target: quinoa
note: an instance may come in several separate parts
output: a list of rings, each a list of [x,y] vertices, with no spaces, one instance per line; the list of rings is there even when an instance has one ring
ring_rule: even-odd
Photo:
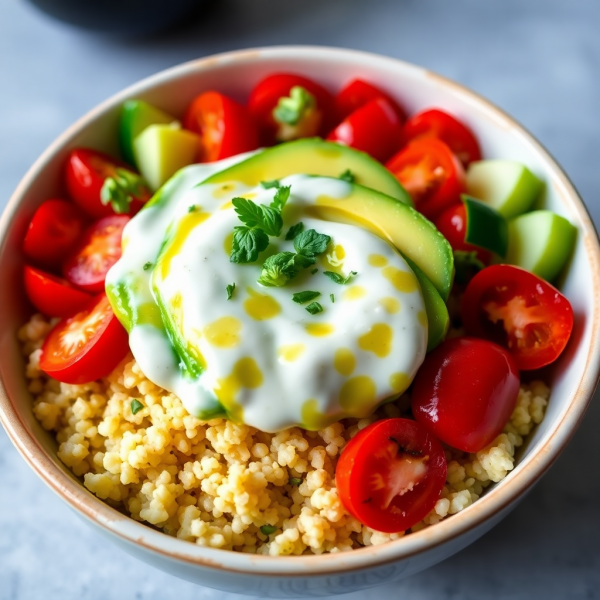
[[[172,536],[204,546],[273,556],[345,551],[364,546],[382,544],[408,533],[385,534],[370,529],[346,512],[336,492],[335,477],[336,460],[348,441],[360,430],[380,418],[406,416],[411,403],[408,395],[382,406],[369,419],[346,419],[314,433],[293,427],[272,435],[222,418],[204,422],[188,414],[178,397],[147,380],[130,354],[107,378],[83,385],[63,384],[45,375],[38,367],[42,343],[55,322],[35,314],[18,333],[27,362],[28,388],[34,398],[33,411],[43,428],[54,433],[58,444],[58,457],[83,483],[86,488],[113,507]],[[515,465],[515,452],[536,424],[542,421],[551,390],[540,380],[521,385],[516,407],[503,432],[487,447],[474,455],[446,448],[448,466],[447,481],[433,510],[410,531],[420,530],[462,510],[477,500],[490,484],[502,480]]]

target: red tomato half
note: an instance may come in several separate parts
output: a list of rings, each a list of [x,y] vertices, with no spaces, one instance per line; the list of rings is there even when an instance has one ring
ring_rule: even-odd
[[[565,348],[573,327],[573,312],[570,303],[558,290],[541,278],[521,268],[509,265],[492,265],[478,273],[470,282],[465,291],[462,301],[462,314],[463,324],[468,334],[492,340],[507,348],[521,370],[538,369],[555,361]]]
[[[455,338],[444,342],[426,357],[415,378],[412,394],[412,411],[415,418],[434,435],[454,448],[467,452],[477,452],[493,441],[502,430],[514,410],[520,386],[519,372],[511,355],[503,348],[485,340],[470,338]]]
[[[402,137],[405,144],[417,139],[436,138],[446,143],[451,150],[465,167],[471,162],[481,160],[481,152],[476,138],[469,128],[449,114],[437,109],[430,109],[413,116],[404,124]]]
[[[413,199],[416,208],[428,218],[433,219],[445,209],[453,204],[460,202],[460,194],[465,192],[465,172],[460,162],[445,143],[433,138],[413,141],[388,161],[386,166],[396,177]]]
[[[378,88],[367,82],[360,79],[354,79],[341,90],[335,97],[335,108],[338,121],[342,121],[350,114],[370,101],[379,98],[385,99],[394,109],[401,123],[405,121],[405,112],[390,96]]]
[[[119,169],[123,169],[131,178],[136,178],[137,184],[123,187],[131,199],[127,214],[136,214],[151,196],[150,192],[130,166],[101,152],[84,148],[80,148],[72,151],[67,160],[65,170],[65,180],[68,192],[72,200],[77,204],[89,215],[94,218],[99,218],[116,214],[111,203],[104,205],[101,200],[101,190],[107,178],[117,178]]]
[[[343,121],[327,136],[328,140],[341,143],[366,152],[381,162],[386,160],[400,147],[401,122],[393,107],[382,97],[369,102],[352,113]]]
[[[454,250],[469,252],[476,252],[477,258],[484,264],[489,264],[491,257],[491,252],[482,248],[466,242],[465,240],[467,220],[465,205],[461,203],[450,207],[443,211],[435,221],[435,226],[444,236],[448,241]]]
[[[288,97],[293,87],[302,87],[316,99],[316,112],[310,116],[309,120],[302,130],[302,123],[298,126],[299,133],[298,137],[311,137],[317,135],[323,135],[332,126],[333,114],[333,97],[327,90],[315,82],[305,77],[292,73],[279,73],[268,76],[257,84],[251,92],[248,103],[248,108],[250,113],[259,127],[262,145],[271,145],[278,141],[278,132],[281,126],[274,120],[273,111],[282,97]]]
[[[88,292],[96,293],[104,290],[104,283],[108,270],[115,264],[122,254],[121,242],[123,229],[130,219],[127,215],[115,215],[98,220],[87,229],[78,245],[66,260],[63,266],[63,274],[70,283]]]
[[[37,310],[50,317],[64,317],[72,315],[83,308],[91,299],[90,294],[74,288],[68,281],[29,266],[24,267],[24,281],[27,294],[31,302]]]
[[[209,91],[201,94],[194,99],[188,108],[184,120],[184,127],[200,135],[201,141],[199,154],[200,162],[212,162],[256,149],[259,145],[256,125],[245,108],[222,94],[214,91]]]
[[[342,453],[336,467],[336,483],[339,496],[346,509],[365,525],[379,531],[391,533],[405,531],[423,519],[436,504],[446,480],[447,466],[444,450],[440,444],[428,431],[413,419],[390,418],[375,422],[358,433],[348,444]]]
[[[105,294],[101,294],[91,300],[85,308],[73,316],[62,320],[53,328],[43,344],[40,360],[40,368],[51,377],[65,383],[76,384],[88,383],[106,376],[124,359],[129,350],[127,333],[114,314]]]
[[[44,201],[34,214],[24,239],[23,250],[26,256],[33,261],[47,267],[59,267],[66,256],[73,248],[85,228],[86,218],[77,206],[64,200],[58,199],[52,199]]]

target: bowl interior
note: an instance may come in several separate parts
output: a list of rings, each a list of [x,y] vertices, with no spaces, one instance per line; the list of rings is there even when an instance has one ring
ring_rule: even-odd
[[[543,375],[553,388],[546,417],[534,433],[514,472],[471,507],[434,527],[389,544],[363,559],[375,561],[416,551],[474,525],[517,498],[548,467],[571,436],[590,399],[597,380],[599,363],[598,314],[594,299],[600,294],[598,241],[595,230],[572,185],[541,146],[531,136],[498,109],[462,87],[422,69],[390,59],[345,50],[288,47],[233,53],[193,62],[159,74],[129,88],[90,112],[57,140],[36,163],[18,187],[0,223],[0,357],[0,375],[7,396],[0,391],[0,413],[9,434],[27,460],[50,485],[84,513],[110,527],[110,516],[120,522],[118,514],[87,492],[56,457],[56,446],[51,436],[40,429],[31,411],[31,397],[26,388],[16,331],[31,312],[21,286],[22,265],[21,243],[32,213],[44,199],[64,195],[60,176],[67,152],[75,146],[88,146],[117,155],[116,130],[120,104],[127,98],[142,98],[179,117],[191,99],[203,90],[216,89],[244,102],[251,87],[263,76],[279,71],[291,71],[310,76],[334,92],[354,77],[365,78],[398,99],[410,114],[427,107],[442,107],[473,128],[486,158],[509,158],[521,161],[546,182],[541,205],[566,217],[578,227],[578,240],[569,265],[561,279],[561,288],[573,306],[576,317],[573,337],[561,359]],[[245,569],[251,564],[247,558],[223,558],[234,553],[200,548],[179,540],[171,540],[163,545],[197,558],[210,555]],[[166,537],[132,522],[133,530],[154,542]],[[346,569],[353,562],[348,557],[313,557]]]

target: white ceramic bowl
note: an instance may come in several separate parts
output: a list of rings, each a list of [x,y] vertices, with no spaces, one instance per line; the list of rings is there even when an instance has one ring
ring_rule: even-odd
[[[282,47],[233,52],[195,61],[164,71],[119,93],[83,117],[48,148],[23,179],[11,199],[0,224],[0,417],[12,441],[36,473],[81,516],[128,552],[174,575],[217,589],[266,597],[298,597],[349,592],[394,581],[433,565],[468,545],[500,521],[526,494],[558,456],[574,432],[592,396],[598,378],[600,361],[599,308],[595,298],[600,298],[600,247],[591,219],[571,183],[546,150],[518,124],[487,101],[459,85],[423,69],[393,59],[342,49],[306,47]],[[33,211],[44,199],[61,193],[62,164],[70,148],[83,145],[116,153],[117,120],[120,106],[127,98],[142,98],[178,116],[193,97],[211,87],[243,101],[254,84],[263,77],[278,70],[306,74],[334,92],[353,77],[363,77],[399,99],[410,113],[432,106],[445,108],[470,126],[479,139],[484,156],[510,158],[524,162],[547,183],[544,205],[571,220],[578,228],[577,247],[560,286],[573,305],[576,317],[573,336],[562,358],[548,373],[553,390],[545,419],[533,435],[513,472],[470,507],[438,524],[385,545],[339,554],[293,557],[267,557],[206,548],[168,536],[122,515],[89,493],[56,457],[57,446],[51,435],[41,429],[33,416],[15,331],[27,318],[27,303],[20,283],[23,260],[20,246]]]

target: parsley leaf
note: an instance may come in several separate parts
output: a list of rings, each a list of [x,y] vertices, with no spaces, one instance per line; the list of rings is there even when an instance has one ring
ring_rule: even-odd
[[[333,293],[330,294],[330,299],[332,303],[335,303],[335,298]]]
[[[295,86],[290,89],[289,97],[281,97],[278,102],[277,106],[273,109],[272,114],[276,122],[282,124],[295,125],[299,122],[309,109],[313,108],[316,104],[314,96],[301,86]]]
[[[128,213],[133,199],[142,195],[146,186],[144,180],[137,174],[122,168],[116,168],[113,176],[105,179],[100,192],[101,203],[104,205],[110,204],[115,213],[119,214]]]
[[[236,285],[234,282],[233,284],[229,284],[226,286],[227,300],[229,300],[232,298]]]
[[[260,531],[265,535],[269,535],[277,531],[277,527],[276,526],[268,525],[264,525],[260,527]]]
[[[143,266],[143,270],[147,271],[148,270],[151,268],[152,268],[153,264],[152,262],[146,262]]]
[[[309,256],[302,254],[295,254],[293,261],[295,266],[299,269],[308,267],[312,265],[316,262],[316,258],[313,256]]]
[[[294,293],[292,297],[293,302],[300,304],[303,304],[312,300],[313,300],[322,294],[317,291],[304,291],[302,292]]]
[[[278,180],[272,180],[270,181],[261,181],[260,184],[264,189],[280,188],[280,181]]]
[[[197,206],[194,204],[193,204],[188,207],[188,213],[192,213],[196,211],[197,210]]]
[[[285,237],[285,240],[289,241],[293,240],[296,236],[304,230],[304,224],[301,222],[298,223],[290,227]]]
[[[251,200],[239,198],[233,198],[232,203],[239,218],[248,228],[260,228],[268,235],[278,237],[281,233],[283,222],[281,216],[278,211],[271,207],[262,205],[258,205]]]
[[[289,198],[290,194],[291,186],[279,186],[274,196],[274,198],[269,207],[279,212],[282,210]]]
[[[131,411],[133,415],[137,414],[138,412],[144,408],[144,406],[139,400],[135,399],[132,399],[130,407],[131,407]]]
[[[260,228],[253,229],[243,226],[236,226],[234,232],[232,250],[230,257],[230,261],[234,263],[247,263],[256,261],[259,253],[265,250],[269,244],[269,239],[266,233]]]
[[[293,477],[291,478],[289,478],[289,484],[294,486],[298,486],[302,483],[302,479],[301,478],[297,478]]]
[[[314,274],[318,272],[318,268],[315,268],[311,270],[311,274]]]
[[[267,258],[264,263],[258,283],[268,287],[281,287],[285,285],[287,281],[297,274],[298,268],[294,265],[294,260],[296,256],[293,252],[281,252]]]
[[[345,277],[337,273],[329,271],[325,271],[323,274],[330,278],[333,282],[342,285],[346,284],[358,273],[353,271],[352,271]]]
[[[312,302],[312,303],[305,307],[305,308],[310,314],[314,315],[323,312],[323,308],[320,303],[316,302]]]
[[[327,235],[318,233],[313,229],[312,229],[299,233],[294,239],[294,247],[297,253],[307,256],[315,256],[321,254],[326,250],[327,246],[331,240],[331,237]]]
[[[346,169],[338,178],[349,183],[354,183],[355,181],[355,177],[353,173],[348,169]]]

